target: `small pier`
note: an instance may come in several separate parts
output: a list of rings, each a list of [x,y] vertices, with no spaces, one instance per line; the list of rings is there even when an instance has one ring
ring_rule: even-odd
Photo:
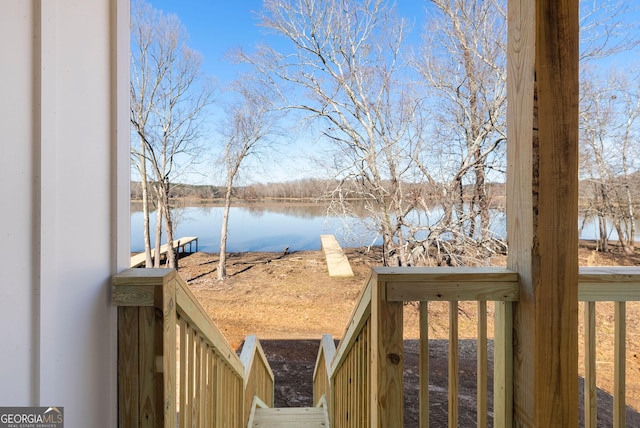
[[[325,254],[327,264],[330,276],[335,277],[349,277],[354,276],[352,269],[349,262],[334,235],[321,235],[321,246]]]
[[[195,241],[196,253],[198,250],[198,237],[184,237],[173,241],[173,248],[177,250],[178,253],[182,253],[186,251],[186,246],[189,245],[189,252],[192,253],[192,246]],[[131,257],[131,261],[130,268],[136,268],[144,265],[146,259],[145,254],[146,253],[142,252]],[[160,257],[164,257],[169,249],[169,244],[163,244],[160,249]],[[153,260],[155,257],[155,249],[151,249],[151,256]]]

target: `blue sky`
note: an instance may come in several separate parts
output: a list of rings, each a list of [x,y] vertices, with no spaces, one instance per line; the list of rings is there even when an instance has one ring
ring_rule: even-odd
[[[232,48],[241,46],[250,50],[258,42],[265,41],[276,46],[280,39],[276,36],[267,34],[263,28],[259,27],[257,13],[262,5],[262,0],[235,0],[227,1],[205,0],[146,0],[156,8],[168,13],[176,14],[183,24],[189,34],[189,46],[200,52],[204,58],[204,70],[207,75],[215,77],[221,89],[236,77],[237,67],[225,61],[225,54]],[[314,167],[306,161],[308,153],[312,152],[317,154],[321,148],[305,141],[308,135],[301,136],[293,136],[292,141],[282,145],[278,151],[271,151],[263,157],[261,164],[257,169],[253,166],[253,174],[248,176],[246,181],[282,181],[309,176]],[[396,5],[401,16],[406,17],[411,29],[408,39],[410,43],[418,42],[425,22],[425,9],[430,3],[425,0],[397,0]],[[602,65],[620,62],[624,64],[639,61],[638,50],[604,61]],[[204,177],[195,176],[187,181],[211,184],[222,184],[215,181],[216,173],[206,173]],[[636,22],[639,15],[637,6],[632,6],[632,11],[625,17],[628,22]],[[212,167],[207,167],[204,171],[210,171]],[[209,121],[213,124],[217,119]]]
[[[256,14],[261,8],[262,0],[239,0],[223,1],[201,0],[146,0],[157,9],[177,15],[189,33],[189,45],[204,55],[206,73],[215,76],[222,82],[232,80],[235,75],[235,71],[231,65],[224,61],[224,55],[229,49],[240,46],[249,48],[261,41],[278,42],[278,37],[267,35],[264,29],[258,26],[258,19]],[[400,0],[397,4],[400,14],[408,19],[410,23],[415,23],[412,33],[416,37],[424,22],[424,8],[427,2],[422,0]]]
[[[258,23],[257,13],[262,5],[262,0],[213,1],[209,0],[147,0],[154,8],[177,15],[189,34],[188,45],[202,54],[204,58],[204,73],[214,77],[221,89],[236,77],[237,67],[225,60],[225,55],[230,49],[241,46],[249,50],[259,42],[265,41],[276,46],[281,39],[277,36],[269,35]],[[262,155],[259,165],[253,164],[247,169],[253,172],[244,175],[244,182],[276,182],[313,176],[313,172],[321,174],[320,170],[307,159],[312,155],[318,156],[323,148],[308,141],[308,135],[292,137],[275,149]],[[427,2],[422,0],[400,0],[397,4],[399,13],[406,18],[412,28],[410,39],[419,40],[419,30],[424,24],[425,15],[424,8]],[[221,176],[220,171],[212,172],[211,161],[206,161],[198,168],[201,173],[182,178],[179,180],[193,183],[214,184],[224,184],[215,178]],[[211,122],[213,130],[217,120],[214,113]]]
[[[150,3],[156,8],[168,13],[176,14],[189,33],[189,45],[204,55],[206,73],[217,77],[222,81],[233,80],[235,72],[231,66],[224,61],[224,55],[230,49],[237,46],[250,47],[265,37],[264,33],[257,25],[257,19],[254,12],[261,8],[261,0],[212,1],[208,0],[151,0]]]

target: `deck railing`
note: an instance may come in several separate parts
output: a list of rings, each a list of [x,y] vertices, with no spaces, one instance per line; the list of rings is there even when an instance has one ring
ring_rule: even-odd
[[[374,268],[331,363],[327,365],[329,339],[323,339],[314,376],[314,397],[327,396],[332,427],[403,426],[403,327],[402,302],[418,301],[420,310],[420,381],[419,410],[421,427],[429,427],[429,366],[428,301],[449,301],[448,412],[448,426],[458,427],[458,301],[477,301],[477,427],[488,427],[488,369],[487,301],[494,301],[493,427],[510,427],[513,423],[513,305],[518,299],[518,274],[501,268]],[[585,301],[585,427],[595,427],[596,415],[595,352],[595,301],[614,301],[616,309],[614,370],[615,374],[614,399],[614,426],[624,426],[625,408],[625,301],[640,300],[640,268],[581,268],[579,279],[579,300]]]
[[[202,426],[243,428],[247,422],[247,403],[255,396],[268,405],[273,406],[273,376],[259,344],[255,338],[247,338],[245,366],[193,295],[184,281],[173,269],[129,269],[113,277],[113,302],[118,308],[118,363],[119,427],[187,427]]]
[[[586,428],[596,427],[597,407],[596,394],[597,390],[596,381],[596,302],[613,302],[614,308],[614,329],[613,371],[614,375],[613,388],[613,427],[626,427],[626,388],[625,384],[626,364],[626,310],[627,302],[640,301],[640,268],[636,267],[580,267],[578,297],[579,301],[584,302],[584,396],[585,424]]]

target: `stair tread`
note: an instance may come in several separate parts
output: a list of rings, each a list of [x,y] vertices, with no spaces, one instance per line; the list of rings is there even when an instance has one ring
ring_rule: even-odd
[[[317,427],[328,428],[327,418],[325,409],[316,407],[308,407],[304,408],[256,408],[255,415],[253,422],[253,427],[268,427],[272,428],[287,427]]]

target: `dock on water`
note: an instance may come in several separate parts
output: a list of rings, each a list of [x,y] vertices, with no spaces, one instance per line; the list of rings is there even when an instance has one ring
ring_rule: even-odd
[[[184,237],[173,241],[173,248],[177,250],[178,253],[182,253],[186,251],[186,246],[189,245],[189,252],[193,252],[192,249],[192,245],[195,241],[196,253],[198,250],[198,237]],[[136,268],[144,265],[146,260],[145,254],[146,253],[142,252],[131,257],[131,261],[130,268]],[[160,257],[164,257],[169,249],[169,244],[163,244],[160,249]],[[153,260],[155,257],[155,249],[151,249],[151,256]]]
[[[334,235],[321,235],[321,246],[325,254],[327,264],[330,276],[335,277],[347,277],[354,276],[352,269],[348,260]]]

